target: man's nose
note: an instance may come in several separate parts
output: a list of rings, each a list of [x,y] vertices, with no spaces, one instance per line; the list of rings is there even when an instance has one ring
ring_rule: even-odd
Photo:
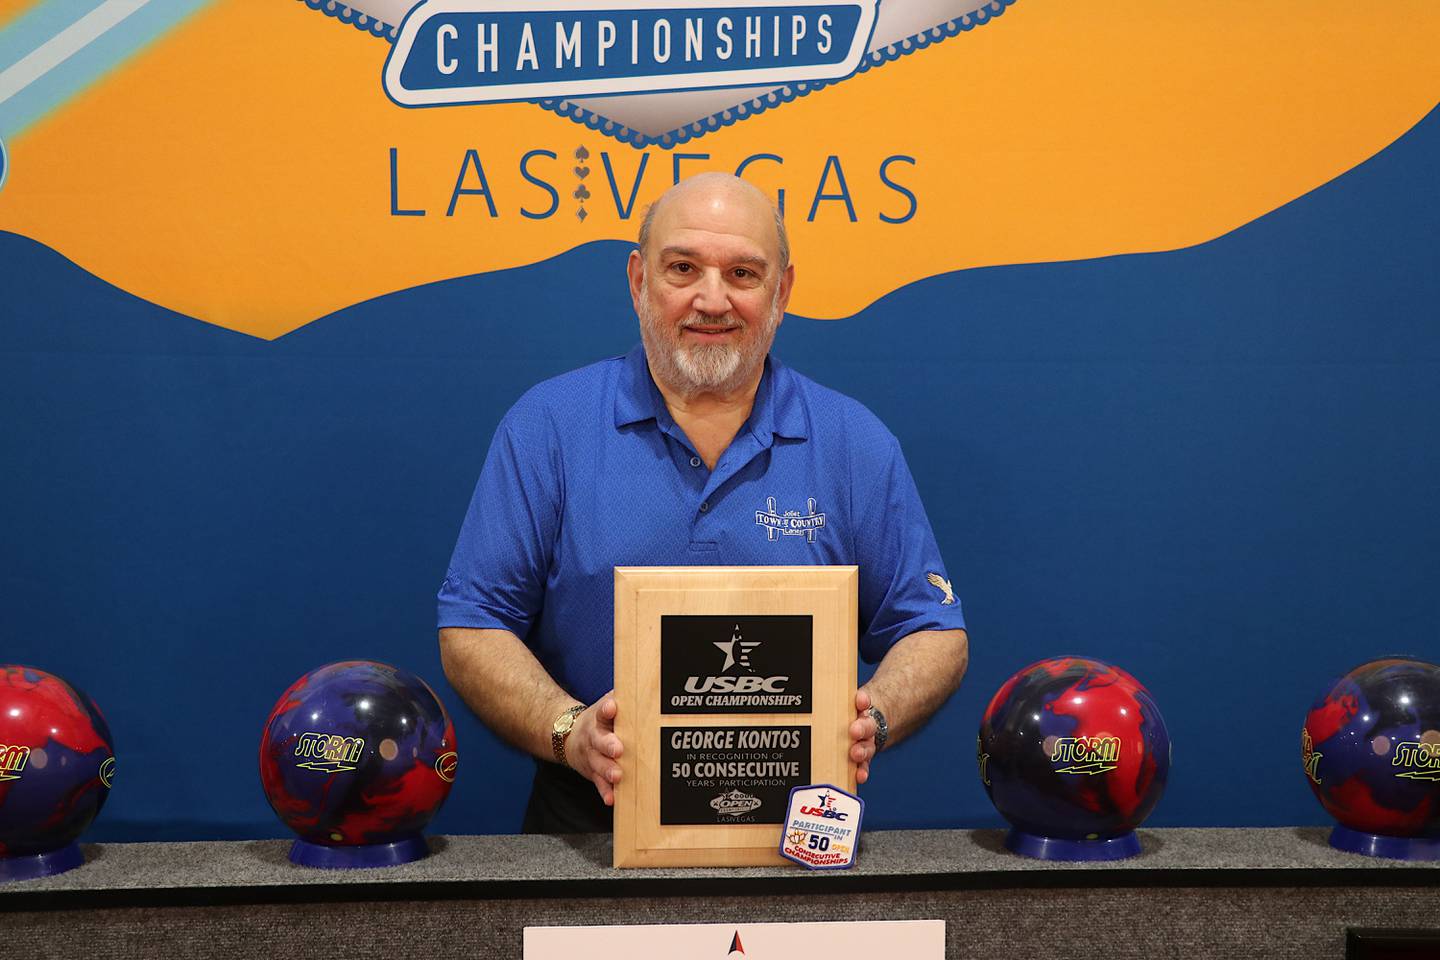
[[[731,306],[724,280],[718,270],[706,270],[695,288],[695,296],[692,305],[696,312],[713,316],[724,315],[730,311]]]

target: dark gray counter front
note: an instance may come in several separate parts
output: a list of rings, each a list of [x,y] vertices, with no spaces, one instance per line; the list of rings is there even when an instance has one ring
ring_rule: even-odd
[[[812,873],[799,868],[612,870],[608,837],[434,837],[430,859],[403,867],[360,871],[308,871],[287,862],[287,841],[89,845],[86,866],[55,878],[0,885],[0,912],[8,932],[0,951],[26,943],[25,956],[76,955],[226,957],[280,955],[518,957],[521,929],[528,925],[944,918],[950,956],[1101,957],[1343,957],[1346,928],[1440,928],[1440,868],[1364,857],[1332,851],[1321,828],[1163,829],[1141,831],[1143,854],[1131,860],[1102,864],[1056,864],[1027,860],[1004,851],[1001,831],[897,831],[866,834],[857,866],[849,871]]]

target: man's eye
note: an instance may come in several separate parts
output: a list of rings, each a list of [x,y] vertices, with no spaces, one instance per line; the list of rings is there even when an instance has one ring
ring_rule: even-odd
[[[736,268],[735,275],[741,279],[746,279],[751,277],[754,275],[746,268]]]
[[[682,273],[687,273],[691,272],[692,268],[690,264],[683,262],[678,262],[672,265],[672,269]]]

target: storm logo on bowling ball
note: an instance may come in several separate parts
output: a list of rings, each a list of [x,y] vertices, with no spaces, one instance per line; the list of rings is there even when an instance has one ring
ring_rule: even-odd
[[[364,738],[346,737],[323,733],[307,732],[300,736],[294,756],[312,758],[296,764],[297,767],[325,773],[347,772],[355,770],[365,744]]]
[[[0,781],[18,780],[30,755],[30,748],[23,746],[10,746],[0,745]]]
[[[1119,737],[1091,737],[1069,738],[1056,738],[1051,753],[1051,763],[1067,765],[1055,768],[1057,773],[1075,775],[1092,775],[1109,772],[1117,769],[1122,743]]]
[[[1397,777],[1427,781],[1440,781],[1440,743],[1409,742],[1397,744],[1391,765],[1410,768],[1396,774]]]

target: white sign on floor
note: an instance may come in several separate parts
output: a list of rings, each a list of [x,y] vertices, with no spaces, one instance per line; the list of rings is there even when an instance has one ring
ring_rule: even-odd
[[[638,960],[670,960],[681,956],[695,960],[785,960],[817,954],[839,956],[866,955],[867,951],[887,951],[886,955],[915,960],[944,960],[945,929],[944,920],[911,921],[856,921],[836,922],[530,927],[524,929],[523,960],[574,960],[578,956],[610,956]]]

